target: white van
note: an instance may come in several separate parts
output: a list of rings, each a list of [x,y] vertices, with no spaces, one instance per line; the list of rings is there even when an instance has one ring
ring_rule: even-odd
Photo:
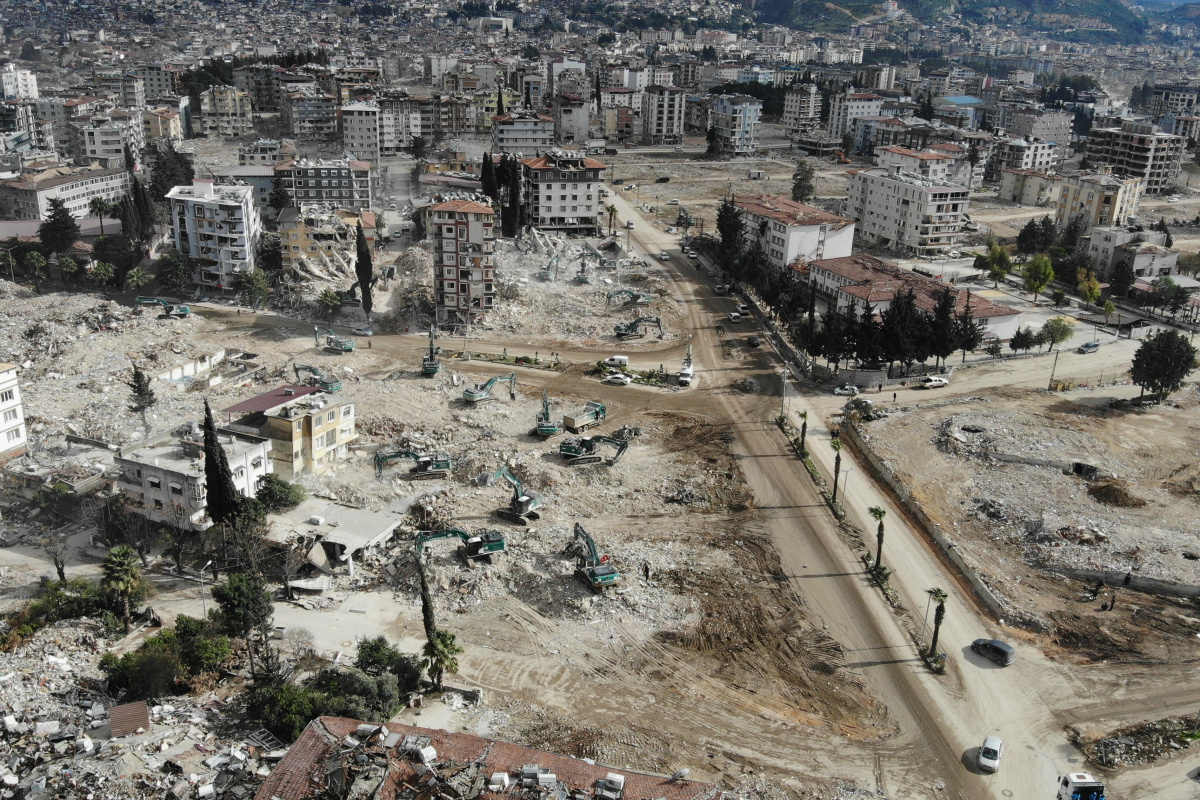
[[[622,368],[627,366],[629,361],[628,356],[620,355],[616,355],[605,359],[603,363],[607,366],[612,367],[620,367]]]
[[[678,379],[678,384],[681,386],[689,386],[694,376],[694,371],[692,367],[684,367],[679,374]]]

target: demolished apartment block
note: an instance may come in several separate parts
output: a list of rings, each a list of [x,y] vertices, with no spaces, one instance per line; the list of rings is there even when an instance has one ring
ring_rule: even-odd
[[[313,720],[259,789],[254,800],[304,800],[328,797],[373,797],[400,800],[493,800],[542,797],[558,800],[710,800],[720,792],[713,784],[615,769],[503,741],[394,723],[372,724],[344,718],[322,717]]]
[[[363,215],[325,203],[302,203],[299,207],[291,206],[281,210],[277,219],[282,246],[283,269],[291,272],[293,280],[314,280],[333,281],[354,280],[357,260],[357,226],[362,221],[365,237],[370,241],[374,228],[374,214],[369,212]]]

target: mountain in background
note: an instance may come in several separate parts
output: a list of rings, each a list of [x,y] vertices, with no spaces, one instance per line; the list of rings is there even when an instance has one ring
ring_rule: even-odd
[[[1200,2],[1190,2],[1171,6],[1158,6],[1152,10],[1153,19],[1158,22],[1173,24],[1195,24],[1200,23]]]

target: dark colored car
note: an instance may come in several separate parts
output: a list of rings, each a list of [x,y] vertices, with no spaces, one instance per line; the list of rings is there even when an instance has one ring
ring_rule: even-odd
[[[760,338],[756,336],[750,336],[747,341],[750,347],[756,348],[760,346],[761,342]]]
[[[977,639],[971,645],[972,651],[989,659],[1001,666],[1008,666],[1015,662],[1015,648],[999,640],[993,639]]]
[[[664,184],[670,182],[670,176],[662,176],[657,178],[656,179],[656,183]]]

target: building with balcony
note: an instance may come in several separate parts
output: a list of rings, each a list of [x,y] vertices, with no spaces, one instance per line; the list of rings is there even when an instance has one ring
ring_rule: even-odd
[[[646,88],[642,98],[641,116],[643,128],[642,135],[643,143],[651,145],[674,145],[683,143],[685,95],[685,91],[680,87],[653,85]]]
[[[1001,183],[998,193],[998,198],[1022,205],[1057,207],[1062,188],[1063,180],[1062,176],[1049,174],[1032,170],[1016,169],[1004,169],[1002,175]]]
[[[37,173],[27,172],[16,178],[0,182],[0,197],[8,197],[13,203],[16,219],[37,220],[44,219],[49,211],[49,200],[61,199],[73,216],[80,220],[90,215],[89,202],[98,196],[109,202],[115,202],[125,197],[130,190],[130,173],[124,169],[103,169],[88,167],[54,167]]]
[[[284,97],[281,110],[281,120],[285,131],[296,138],[312,141],[334,141],[338,135],[338,111],[340,104],[335,96],[318,88],[312,84],[303,83],[289,90]]]
[[[373,179],[370,162],[346,159],[303,159],[281,162],[275,166],[275,174],[295,205],[306,203],[319,203],[356,210],[370,210],[373,196]]]
[[[18,382],[18,366],[12,363],[0,362],[0,464],[22,455],[26,452],[27,440],[27,433],[20,389]]]
[[[1149,281],[1162,276],[1176,276],[1179,253],[1166,248],[1167,234],[1156,231],[1141,230],[1139,226],[1094,226],[1089,234],[1080,241],[1078,248],[1092,257],[1097,278],[1104,283],[1110,280],[1117,265],[1123,262],[1131,265],[1134,276]]]
[[[207,512],[204,443],[197,426],[186,434],[166,433],[120,450],[113,459],[120,472],[118,486],[143,516],[152,522],[169,524],[186,530],[205,531],[214,524]],[[235,488],[245,497],[253,497],[261,485],[262,477],[273,471],[270,442],[264,438],[218,428],[218,438],[229,464]]]
[[[554,120],[552,116],[524,110],[516,110],[492,117],[492,151],[507,154],[537,155],[554,147],[555,131]]]
[[[758,138],[762,109],[762,101],[752,97],[743,95],[719,95],[713,98],[712,113],[712,124],[715,129],[719,151],[735,155],[751,155],[758,149]]]
[[[253,135],[254,131],[253,114],[251,98],[248,93],[229,86],[213,86],[201,94],[201,120],[204,134],[210,137],[235,138]]]
[[[184,137],[181,114],[176,109],[162,107],[142,110],[143,138],[145,142],[170,142],[174,144],[180,143]]]
[[[37,99],[39,95],[38,85],[36,75],[32,71],[18,68],[15,63],[9,62],[0,69],[0,88],[2,88],[4,100],[21,99]]]
[[[1067,111],[1059,111],[1028,109],[1014,110],[1009,114],[1005,131],[1010,136],[1041,140],[1057,143],[1060,163],[1068,154],[1073,132],[1074,113]]]
[[[969,209],[969,190],[963,185],[903,172],[899,166],[869,168],[851,173],[844,213],[857,222],[859,236],[866,240],[924,255],[943,254],[956,247],[962,236],[962,224]]]
[[[494,303],[493,255],[495,238],[495,213],[483,198],[476,200],[454,200],[435,204],[427,210],[427,229],[434,244],[434,284],[436,321],[439,327],[451,328],[476,322],[492,308]]]
[[[850,131],[854,118],[881,116],[885,98],[874,94],[848,91],[831,97],[829,117],[827,128],[831,136],[840,137]],[[817,100],[819,110],[819,94]]]
[[[144,123],[141,111],[114,110],[106,114],[96,114],[74,120],[68,126],[74,134],[72,151],[77,164],[96,164],[107,169],[126,168],[125,153],[127,148],[136,160],[144,147]]]
[[[526,216],[530,223],[542,230],[551,230],[568,234],[591,236],[597,235],[602,226],[599,217],[603,207],[599,197],[599,184],[604,167],[603,163],[577,152],[553,150],[544,155],[522,160],[522,200]]]
[[[269,165],[273,167],[277,164],[296,159],[297,152],[295,140],[259,139],[252,143],[244,145],[239,148],[238,165]]]
[[[93,85],[97,90],[98,94],[111,96],[116,104],[127,109],[139,111],[146,105],[146,93],[144,79],[134,71],[119,69],[98,69],[93,71]]]
[[[307,474],[319,475],[327,472],[350,454],[349,446],[357,437],[355,404],[341,397],[327,394],[316,386],[283,386],[223,409],[226,414],[239,417],[227,426],[230,431],[253,434],[268,442],[270,470],[284,480],[293,481]]]
[[[1056,214],[1056,224],[1061,228],[1077,217],[1082,221],[1084,234],[1094,226],[1124,226],[1132,216],[1136,216],[1144,188],[1144,180],[1136,177],[1118,177],[1111,174],[1110,168],[1104,166],[1099,173],[1077,173],[1063,176]]]
[[[855,225],[854,221],[783,197],[760,195],[758,196],[734,196],[734,205],[741,210],[747,244],[759,241],[771,264],[782,269],[798,261],[808,261],[849,256],[852,251]]]
[[[251,187],[244,185],[218,186],[210,179],[196,178],[190,186],[176,186],[166,195],[171,232],[176,250],[193,258],[198,266],[194,281],[207,291],[227,295],[234,293],[235,276],[253,271],[256,264],[256,253],[261,231],[259,210]]]
[[[1178,113],[1183,112],[1189,112],[1200,105],[1200,88],[1188,86],[1167,85],[1153,87],[1150,93],[1149,104],[1151,112],[1156,115],[1160,115],[1170,112]]]
[[[1092,128],[1088,137],[1086,155],[1092,163],[1112,166],[1113,175],[1144,178],[1146,194],[1158,194],[1174,187],[1181,167],[1185,141],[1182,137],[1161,132],[1150,122],[1125,121],[1117,128]]]
[[[1017,169],[1044,172],[1054,171],[1061,162],[1061,155],[1056,142],[1019,138],[1004,138],[996,142],[992,157],[987,163],[986,174],[988,181],[1000,181],[1005,169]]]
[[[782,124],[788,134],[804,133],[820,124],[822,100],[818,87],[814,84],[808,83],[797,83],[790,88],[785,96]]]
[[[374,219],[369,224],[353,211],[318,203],[303,203],[299,207],[291,206],[282,209],[277,218],[278,231],[281,238],[283,269],[295,271],[295,276],[302,279],[310,277],[313,273],[354,274],[357,261],[357,226],[362,221],[365,237],[374,224]],[[373,212],[363,212],[364,215],[374,216]]]

